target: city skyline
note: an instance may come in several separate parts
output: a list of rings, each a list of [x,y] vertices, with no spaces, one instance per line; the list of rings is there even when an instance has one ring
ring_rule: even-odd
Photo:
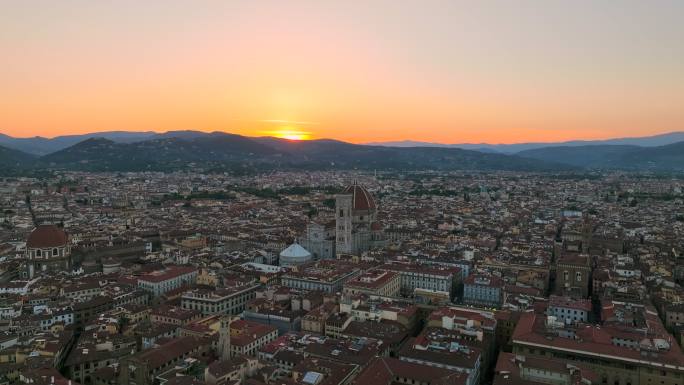
[[[684,22],[684,1],[496,0],[323,0],[117,0],[24,0],[0,4],[0,385],[644,385],[684,385]]]
[[[506,143],[645,136],[683,130],[684,79],[679,70],[684,62],[684,49],[680,43],[684,28],[677,19],[684,9],[682,3],[662,1],[656,3],[526,2],[512,5],[501,2],[470,4],[455,2],[376,2],[365,4],[299,2],[255,4],[239,2],[161,2],[108,4],[73,1],[60,4],[30,1],[3,6],[0,47],[7,54],[0,80],[0,132],[17,137],[52,136],[114,130],[163,132],[177,130],[221,131],[250,136],[272,135],[294,139],[331,138],[355,143],[407,140],[447,143]]]

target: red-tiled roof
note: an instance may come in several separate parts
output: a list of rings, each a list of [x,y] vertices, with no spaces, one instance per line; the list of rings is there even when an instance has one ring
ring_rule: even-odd
[[[592,305],[591,300],[585,299],[574,299],[567,297],[551,295],[549,299],[549,305],[554,307],[571,308],[569,309],[583,310],[589,312],[592,310]]]
[[[517,325],[512,338],[515,344],[532,344],[536,346],[545,346],[551,349],[579,352],[588,356],[600,356],[607,359],[628,361],[656,365],[668,364],[684,367],[684,355],[676,344],[672,344],[671,348],[657,351],[656,356],[643,356],[639,350],[613,344],[610,340],[614,337],[639,341],[647,337],[636,331],[628,331],[615,327],[598,327],[591,325],[583,325],[576,329],[577,338],[569,338],[548,335],[544,318],[537,314],[529,312],[522,315]],[[668,339],[667,334],[657,336],[648,336],[648,338],[660,338],[664,340]]]
[[[348,186],[341,194],[349,194],[353,195],[353,210],[372,210],[376,208],[375,202],[372,196],[366,189],[359,185],[355,183],[355,184]]]
[[[353,279],[346,282],[345,286],[350,288],[373,289],[377,289],[385,285],[393,279],[399,274],[391,271],[384,271],[379,269],[375,270],[368,271],[361,275]]]
[[[149,273],[143,275],[138,278],[139,281],[152,282],[160,282],[193,272],[197,270],[196,268],[188,266],[169,266],[167,268]]]
[[[65,246],[68,241],[68,237],[65,231],[54,225],[40,225],[32,231],[27,240],[27,248],[48,248]]]
[[[399,359],[383,357],[374,359],[368,367],[354,380],[353,384],[358,385],[382,385],[396,383],[395,379],[399,379],[404,378],[424,383],[451,384],[458,385],[467,383],[468,375],[455,371],[399,360]]]
[[[211,343],[207,340],[190,337],[182,337],[180,338],[174,338],[167,343],[162,345],[160,348],[148,350],[138,354],[137,360],[141,361],[148,362],[151,369],[158,369],[163,365],[173,361],[173,360],[183,356],[183,354],[187,354],[203,345],[208,345]]]
[[[231,336],[231,344],[237,346],[247,346],[260,338],[269,334],[277,332],[277,328],[271,325],[260,324],[260,323],[249,321],[238,320],[231,323],[231,329],[236,329],[240,330],[239,334]]]

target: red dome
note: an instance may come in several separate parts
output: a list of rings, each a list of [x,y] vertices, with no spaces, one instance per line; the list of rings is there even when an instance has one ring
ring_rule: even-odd
[[[68,237],[65,231],[54,225],[40,225],[32,231],[27,240],[26,248],[44,248],[61,247],[67,245]]]
[[[376,209],[376,205],[374,200],[372,196],[366,189],[356,183],[347,187],[341,194],[350,194],[354,196],[352,200],[353,204],[353,210],[372,210]]]

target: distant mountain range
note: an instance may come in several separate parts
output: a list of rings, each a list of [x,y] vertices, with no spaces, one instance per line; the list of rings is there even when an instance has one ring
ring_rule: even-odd
[[[66,148],[90,138],[105,138],[119,142],[131,142],[135,141],[146,140],[160,134],[150,132],[107,131],[109,132],[100,132],[77,135],[58,136],[53,138],[38,137],[22,138],[16,138],[0,133],[0,146],[11,148],[35,155],[44,155]]]
[[[647,147],[656,147],[674,143],[684,141],[684,132],[671,132],[652,136],[621,138],[601,140],[578,140],[562,142],[538,142],[507,144],[491,144],[483,143],[473,144],[469,143],[453,144],[447,144],[406,140],[405,141],[373,142],[367,144],[372,145],[398,147],[414,147],[418,146],[427,147],[459,148],[487,152],[496,152],[508,154],[513,154],[528,150],[540,148],[561,146],[566,147],[606,145],[629,145]]]
[[[454,144],[447,144],[406,140],[400,141],[366,143],[367,145],[389,147],[425,147],[458,148],[483,152],[494,152],[508,154],[513,154],[528,150],[547,147],[562,146],[617,145],[629,145],[647,147],[655,147],[684,141],[684,132],[673,132],[653,136],[611,139],[603,140],[580,140],[561,142],[539,142],[508,144],[490,144],[486,143],[472,144],[468,143]],[[6,147],[41,156],[49,154],[66,148],[90,138],[103,138],[122,143],[129,143],[157,139],[179,138],[190,139],[203,136],[209,134],[201,132],[188,130],[190,131],[174,131],[163,133],[157,133],[150,131],[113,131],[99,132],[77,135],[58,136],[53,138],[38,137],[24,138],[16,138],[0,133],[0,146]]]
[[[557,146],[521,151],[517,155],[528,158],[536,159],[547,162],[558,162],[583,168],[632,170],[643,171],[649,170],[658,171],[669,171],[684,172],[684,142],[679,142],[661,146],[647,147],[628,145],[595,145],[567,147]]]
[[[394,146],[384,145],[361,145],[326,139],[305,141],[294,141],[270,137],[255,138],[221,132],[175,131],[165,133],[116,131],[52,138],[14,138],[0,134],[0,165],[5,171],[57,169],[103,171],[141,171],[145,170],[166,171],[184,169],[192,166],[218,170],[238,170],[247,171],[280,169],[451,170],[561,171],[587,169],[608,169],[643,170],[684,172],[684,138],[684,133],[674,133],[642,138],[629,138],[586,142],[576,141],[550,145],[535,143],[512,145],[473,145],[470,149],[458,148],[466,145],[435,145],[419,142],[400,142]],[[512,146],[526,148],[511,155]],[[683,141],[669,143],[680,136]]]
[[[572,170],[572,166],[509,155],[484,153],[454,148],[434,148],[426,147],[402,148],[360,145],[331,140],[294,141],[269,137],[253,138],[220,132],[206,133],[191,131],[180,131],[154,135],[142,140],[116,132],[118,141],[92,135],[73,145],[42,156],[36,156],[9,149],[6,162],[20,164],[26,169],[57,169],[107,171],[177,170],[192,166],[221,170],[323,169],[440,170],[498,170],[533,171]]]

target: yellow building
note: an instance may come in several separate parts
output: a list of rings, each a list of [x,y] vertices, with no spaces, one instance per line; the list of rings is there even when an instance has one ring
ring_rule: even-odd
[[[370,270],[346,282],[343,287],[343,293],[351,295],[362,294],[387,297],[391,297],[398,296],[401,288],[401,277],[399,273],[383,270]]]

